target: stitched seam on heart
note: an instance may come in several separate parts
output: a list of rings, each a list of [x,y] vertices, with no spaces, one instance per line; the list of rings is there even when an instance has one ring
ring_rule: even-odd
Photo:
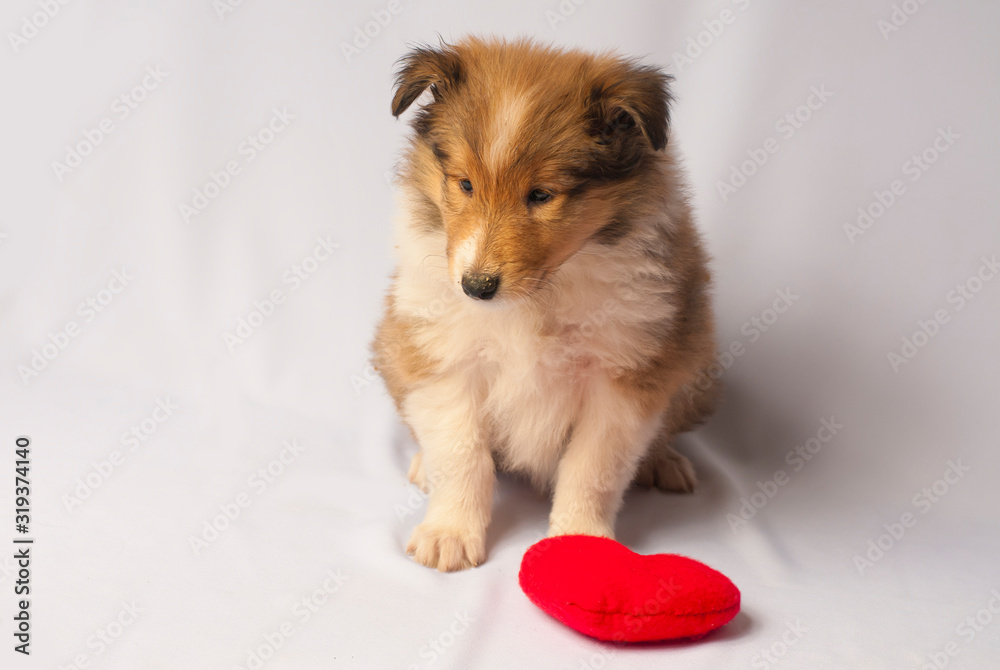
[[[591,610],[572,602],[567,602],[566,605],[574,607],[589,614],[595,614],[603,616],[611,616],[615,615],[624,616],[629,616],[637,618],[670,616],[671,617],[692,617],[703,616],[713,614],[720,614],[728,612],[734,609],[738,609],[739,605],[735,605],[719,610],[710,610],[694,613],[682,613],[666,612],[651,614],[630,614],[625,612],[615,611]]]

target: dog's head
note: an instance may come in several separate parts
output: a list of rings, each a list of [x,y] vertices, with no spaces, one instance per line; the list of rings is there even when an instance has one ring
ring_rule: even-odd
[[[407,178],[431,205],[420,222],[445,231],[450,278],[469,296],[478,300],[513,298],[530,293],[591,239],[611,243],[628,232],[627,212],[643,201],[643,191],[655,187],[657,153],[668,143],[669,77],[655,68],[613,55],[594,55],[539,46],[525,40],[512,43],[471,38],[453,46],[416,48],[401,60],[391,112],[398,117],[429,88],[432,97],[412,121],[415,132]]]

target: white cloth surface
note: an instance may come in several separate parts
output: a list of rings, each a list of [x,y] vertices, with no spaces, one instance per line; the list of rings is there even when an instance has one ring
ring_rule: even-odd
[[[0,214],[0,543],[2,668],[247,668],[317,668],[989,668],[1000,654],[1000,526],[997,519],[1000,282],[989,268],[1000,249],[997,2],[942,2],[524,2],[216,2],[15,0],[3,7],[3,204]],[[676,76],[673,128],[713,263],[721,349],[741,352],[725,364],[726,402],[711,422],[679,443],[696,464],[701,484],[691,496],[632,491],[618,520],[618,539],[639,553],[683,553],[725,572],[743,592],[743,612],[724,629],[699,642],[619,648],[582,637],[533,607],[516,585],[520,557],[545,531],[548,502],[518,482],[501,480],[483,567],[441,575],[406,559],[403,548],[425,505],[405,477],[414,446],[366,361],[392,265],[392,171],[408,129],[389,115],[393,63],[411,44],[472,33],[523,35],[589,49],[614,48],[664,66]],[[29,659],[14,652],[14,441],[21,434],[31,438],[32,639]],[[213,522],[224,529],[196,550],[191,543]]]

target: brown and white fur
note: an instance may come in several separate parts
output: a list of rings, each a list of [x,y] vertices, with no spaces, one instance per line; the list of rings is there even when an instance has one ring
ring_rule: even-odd
[[[391,110],[397,118],[429,88],[431,94],[413,121],[414,133],[400,172],[404,213],[398,223],[398,267],[374,344],[375,364],[420,447],[411,464],[409,478],[430,493],[426,517],[413,532],[406,551],[422,564],[450,572],[482,563],[497,468],[521,473],[553,494],[549,534],[586,534],[612,537],[616,516],[629,483],[690,492],[696,481],[690,462],[671,448],[674,436],[693,427],[711,411],[718,391],[707,372],[716,350],[706,257],[694,228],[678,164],[668,140],[669,77],[657,69],[614,55],[561,50],[530,42],[468,38],[457,44],[418,48],[403,58]]]

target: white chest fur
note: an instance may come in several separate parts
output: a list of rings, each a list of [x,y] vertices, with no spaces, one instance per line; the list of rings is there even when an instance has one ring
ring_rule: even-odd
[[[501,454],[505,466],[525,472],[540,484],[550,483],[560,456],[589,388],[599,379],[638,365],[657,350],[658,343],[649,324],[671,317],[669,302],[658,298],[664,283],[663,270],[633,251],[600,249],[601,253],[585,250],[566,263],[534,298],[513,303],[486,303],[468,298],[448,275],[443,235],[425,233],[403,225],[399,247],[402,253],[394,295],[397,309],[422,324],[409,334],[439,365],[440,373],[475,394],[479,421],[494,450]]]

